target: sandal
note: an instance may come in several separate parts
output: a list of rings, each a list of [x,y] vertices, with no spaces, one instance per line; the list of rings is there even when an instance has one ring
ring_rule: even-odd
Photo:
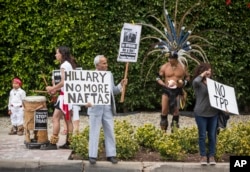
[[[67,130],[64,129],[61,133],[62,135],[66,135],[67,134]]]

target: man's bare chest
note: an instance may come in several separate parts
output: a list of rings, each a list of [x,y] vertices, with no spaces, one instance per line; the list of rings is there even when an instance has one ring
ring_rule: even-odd
[[[173,69],[171,67],[167,69],[166,69],[164,74],[165,74],[166,77],[172,77],[181,78],[185,75],[185,71],[184,70],[179,68]]]

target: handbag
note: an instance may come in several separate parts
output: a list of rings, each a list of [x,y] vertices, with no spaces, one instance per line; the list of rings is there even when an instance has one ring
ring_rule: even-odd
[[[230,115],[229,114],[224,112],[220,110],[218,114],[217,130],[217,134],[219,134],[219,131],[222,127],[223,129],[226,128],[228,120],[230,119]]]

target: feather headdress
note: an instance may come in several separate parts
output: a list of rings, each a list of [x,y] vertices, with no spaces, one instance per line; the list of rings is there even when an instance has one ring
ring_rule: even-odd
[[[188,64],[187,63],[187,58],[192,60],[199,64],[201,62],[199,61],[208,62],[208,60],[205,53],[200,45],[196,44],[192,44],[192,41],[195,41],[196,39],[205,41],[206,43],[211,44],[206,39],[197,35],[192,35],[192,31],[190,30],[185,30],[185,27],[183,25],[185,19],[188,14],[190,14],[191,10],[200,5],[200,0],[194,5],[186,11],[179,22],[176,21],[177,10],[178,4],[178,0],[176,0],[174,22],[171,18],[168,12],[165,8],[165,0],[164,3],[164,19],[166,20],[162,21],[156,17],[152,15],[150,16],[152,17],[158,21],[164,29],[163,31],[162,31],[156,27],[150,24],[142,23],[137,23],[145,26],[150,27],[158,33],[160,37],[152,36],[148,36],[141,39],[154,39],[158,40],[158,42],[154,48],[154,49],[147,53],[149,55],[153,53],[160,52],[164,54],[164,55],[168,57],[174,54],[178,54],[178,60],[183,66]],[[190,53],[195,53],[195,55],[201,57],[199,58],[195,57],[190,55],[192,54]]]

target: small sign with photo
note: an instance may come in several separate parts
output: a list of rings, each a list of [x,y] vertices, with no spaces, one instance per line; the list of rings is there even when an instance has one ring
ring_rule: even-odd
[[[141,26],[139,25],[124,23],[124,25],[122,29],[120,39],[120,43],[119,54],[117,60],[119,62],[137,62],[138,53],[139,49],[140,40],[141,32]]]
[[[60,83],[61,79],[61,71],[59,70],[53,70],[52,76],[52,80],[53,80],[55,85],[58,85],[56,84]]]

